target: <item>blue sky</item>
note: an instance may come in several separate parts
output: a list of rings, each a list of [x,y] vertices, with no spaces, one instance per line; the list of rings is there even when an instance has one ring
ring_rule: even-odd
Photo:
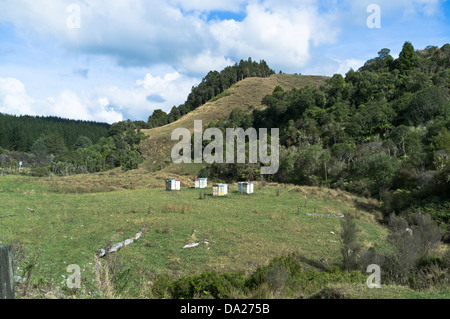
[[[0,112],[11,114],[48,115],[112,123],[126,119],[146,121],[155,109],[168,110],[184,102],[193,85],[197,85],[209,70],[220,70],[242,59],[264,60],[277,72],[323,75],[344,74],[351,68],[357,69],[367,60],[376,56],[382,48],[389,48],[394,57],[398,56],[405,41],[410,41],[416,49],[422,49],[429,45],[441,46],[450,42],[450,2],[435,0],[288,0],[284,1],[258,0],[169,0],[165,1],[147,0],[0,0]],[[369,28],[367,21],[374,12],[366,10],[374,3],[379,8],[380,28]]]

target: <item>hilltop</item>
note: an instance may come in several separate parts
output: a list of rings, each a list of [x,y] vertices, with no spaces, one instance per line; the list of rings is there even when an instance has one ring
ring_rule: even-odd
[[[176,121],[169,124],[151,129],[142,129],[142,131],[148,138],[141,143],[141,150],[146,160],[141,166],[142,169],[153,171],[161,169],[171,164],[170,155],[171,150],[176,141],[171,141],[171,134],[174,129],[179,128],[186,128],[193,131],[194,120],[202,120],[205,127],[212,121],[216,122],[229,116],[233,109],[240,108],[250,113],[254,109],[266,108],[262,103],[263,98],[267,95],[271,94],[276,87],[279,86],[286,90],[290,90],[294,88],[301,88],[308,85],[318,87],[324,84],[327,77],[323,76],[308,76],[288,74],[275,74],[268,77],[250,77],[238,82],[220,95],[185,115]],[[179,167],[184,167],[184,165],[176,165]]]

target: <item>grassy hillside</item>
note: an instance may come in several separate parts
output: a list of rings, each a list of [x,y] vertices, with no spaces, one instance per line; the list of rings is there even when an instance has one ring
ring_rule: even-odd
[[[170,153],[173,146],[177,142],[170,140],[172,131],[177,128],[187,128],[193,131],[194,120],[202,120],[205,127],[212,121],[217,121],[228,116],[234,108],[238,107],[250,111],[250,105],[257,109],[262,107],[261,101],[266,95],[271,94],[276,86],[280,86],[287,90],[303,87],[307,85],[319,86],[325,83],[326,76],[307,76],[284,74],[278,74],[265,78],[251,77],[237,83],[221,95],[215,98],[176,121],[167,125],[147,130],[142,130],[149,138],[142,143],[141,147],[143,155],[148,159],[140,166],[144,169],[152,171],[159,170],[171,164]],[[177,171],[183,173],[187,169],[185,165],[177,165]]]

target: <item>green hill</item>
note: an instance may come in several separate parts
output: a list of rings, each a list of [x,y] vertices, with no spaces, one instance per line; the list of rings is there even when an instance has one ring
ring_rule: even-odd
[[[287,90],[303,87],[307,85],[311,85],[317,87],[324,84],[327,77],[321,76],[309,76],[282,74],[276,74],[266,78],[254,77],[250,77],[238,82],[226,91],[226,93],[210,101],[190,112],[174,122],[164,126],[151,129],[145,129],[141,130],[149,137],[141,145],[141,149],[143,154],[146,159],[141,168],[152,171],[159,170],[168,166],[172,166],[170,156],[171,150],[176,141],[171,141],[171,134],[174,129],[179,128],[186,128],[193,131],[194,120],[202,120],[205,127],[211,122],[216,122],[229,116],[233,109],[240,108],[248,112],[264,107],[261,102],[266,95],[271,94],[275,87],[280,86]],[[185,165],[177,165],[173,170],[178,170],[182,167],[186,169]],[[195,172],[198,172],[198,167]]]

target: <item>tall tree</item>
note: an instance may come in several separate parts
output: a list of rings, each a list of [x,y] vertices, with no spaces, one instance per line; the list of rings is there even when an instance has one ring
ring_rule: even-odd
[[[9,143],[9,147],[11,150],[18,151],[24,151],[26,150],[26,146],[25,137],[22,128],[16,125],[12,127],[12,128],[9,132],[9,138],[8,136]]]
[[[62,137],[57,133],[55,133],[51,132],[51,133],[44,134],[42,138],[47,148],[47,152],[52,155],[57,156],[62,154],[66,152],[67,148]]]
[[[397,67],[401,72],[405,72],[413,69],[416,65],[415,53],[413,45],[409,42],[408,41],[404,43],[402,50],[399,55],[399,57],[397,61]]]

